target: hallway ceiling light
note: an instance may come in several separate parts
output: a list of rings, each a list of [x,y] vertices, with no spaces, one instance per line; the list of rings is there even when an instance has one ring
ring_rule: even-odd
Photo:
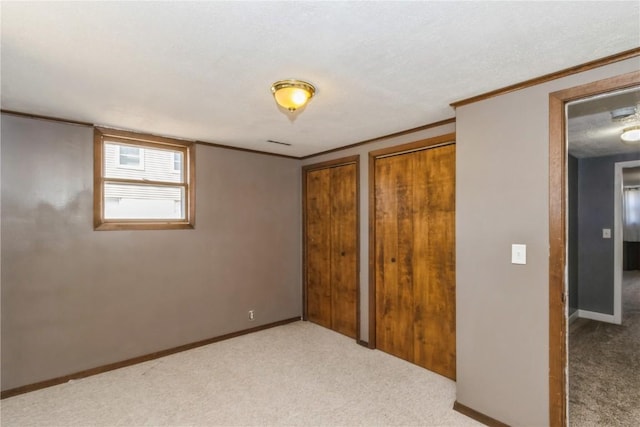
[[[274,82],[271,88],[275,100],[278,105],[292,113],[298,109],[304,107],[314,95],[316,90],[312,84],[304,81],[292,79],[291,79]]]
[[[640,143],[640,125],[635,125],[637,126],[625,127],[621,136],[621,140],[625,143]]]

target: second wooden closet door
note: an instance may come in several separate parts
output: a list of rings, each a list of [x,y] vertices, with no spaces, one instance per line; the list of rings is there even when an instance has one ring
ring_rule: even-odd
[[[454,144],[381,158],[375,160],[375,233],[376,337],[377,348],[451,378],[455,378],[455,151]]]
[[[356,337],[357,249],[357,212],[356,187],[357,169],[355,163],[307,171],[305,180],[306,190],[306,207],[305,218],[306,242],[305,255],[306,307],[308,320],[354,338]]]

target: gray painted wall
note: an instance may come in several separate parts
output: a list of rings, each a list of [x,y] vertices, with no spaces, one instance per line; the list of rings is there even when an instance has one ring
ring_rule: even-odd
[[[301,194],[300,161],[198,145],[196,149],[196,226],[195,230],[94,231],[92,226],[93,130],[87,127],[2,115],[1,144],[1,176],[2,390],[9,389],[208,338],[301,315]],[[254,308],[257,320],[250,323],[246,312]]]
[[[568,202],[567,206],[568,214],[568,276],[569,316],[578,310],[579,304],[578,279],[579,264],[578,257],[579,242],[578,229],[578,160],[576,157],[569,155],[567,168],[568,188]]]
[[[549,93],[635,71],[640,68],[640,59],[634,58],[460,107],[456,110],[457,122],[456,272],[457,282],[457,402],[511,425],[543,426],[549,424],[549,178]],[[514,265],[509,261],[512,243],[527,244],[527,265]]]
[[[579,309],[606,314],[613,314],[614,252],[614,238],[604,239],[601,234],[604,227],[614,230],[614,166],[616,162],[640,160],[640,152],[631,154],[579,159],[578,176],[578,192],[579,202],[578,217],[579,249],[578,253]]]

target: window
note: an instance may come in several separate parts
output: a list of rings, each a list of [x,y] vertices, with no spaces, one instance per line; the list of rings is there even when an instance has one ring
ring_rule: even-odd
[[[116,145],[117,149],[117,153],[116,157],[117,161],[117,166],[121,168],[128,168],[133,169],[144,170],[144,148],[122,145]]]
[[[182,153],[178,152],[174,152],[172,158],[172,172],[176,173],[180,173],[182,169]]]
[[[96,128],[94,139],[94,226],[96,230],[148,229],[168,229],[193,228],[195,211],[194,154],[194,146],[192,142],[102,128]]]
[[[625,241],[640,242],[640,187],[625,187],[623,190],[623,198],[622,202],[623,206],[622,212],[623,232],[623,240]]]

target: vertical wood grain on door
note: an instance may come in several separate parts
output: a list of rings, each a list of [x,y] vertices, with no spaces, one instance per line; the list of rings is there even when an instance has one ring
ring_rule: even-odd
[[[305,260],[306,312],[309,320],[351,337],[356,338],[357,309],[357,165],[352,163],[307,171],[305,182],[306,187],[305,198],[305,231],[306,235]]]
[[[451,378],[455,377],[455,144],[380,158],[375,160],[375,184],[376,342],[379,349]]]
[[[306,232],[307,236],[306,243],[306,283],[307,319],[326,327],[331,327],[331,300],[330,287],[331,279],[329,275],[331,262],[331,251],[330,234],[328,228],[328,221],[331,217],[331,209],[329,189],[331,173],[329,169],[308,171],[306,178],[307,191],[306,208]]]
[[[376,161],[376,262],[376,297],[377,319],[376,341],[379,349],[407,360],[413,361],[413,297],[412,282],[407,267],[411,257],[409,252],[411,245],[403,244],[409,233],[407,229],[410,224],[407,220],[406,209],[400,210],[399,206],[406,206],[407,196],[411,189],[411,183],[406,179],[410,174],[405,173],[411,163],[406,156],[393,156]]]
[[[357,282],[356,253],[357,246],[356,237],[357,231],[356,168],[355,163],[338,167],[331,168],[331,198],[332,202],[331,229],[331,328],[341,333],[355,338],[356,332],[356,286]]]

